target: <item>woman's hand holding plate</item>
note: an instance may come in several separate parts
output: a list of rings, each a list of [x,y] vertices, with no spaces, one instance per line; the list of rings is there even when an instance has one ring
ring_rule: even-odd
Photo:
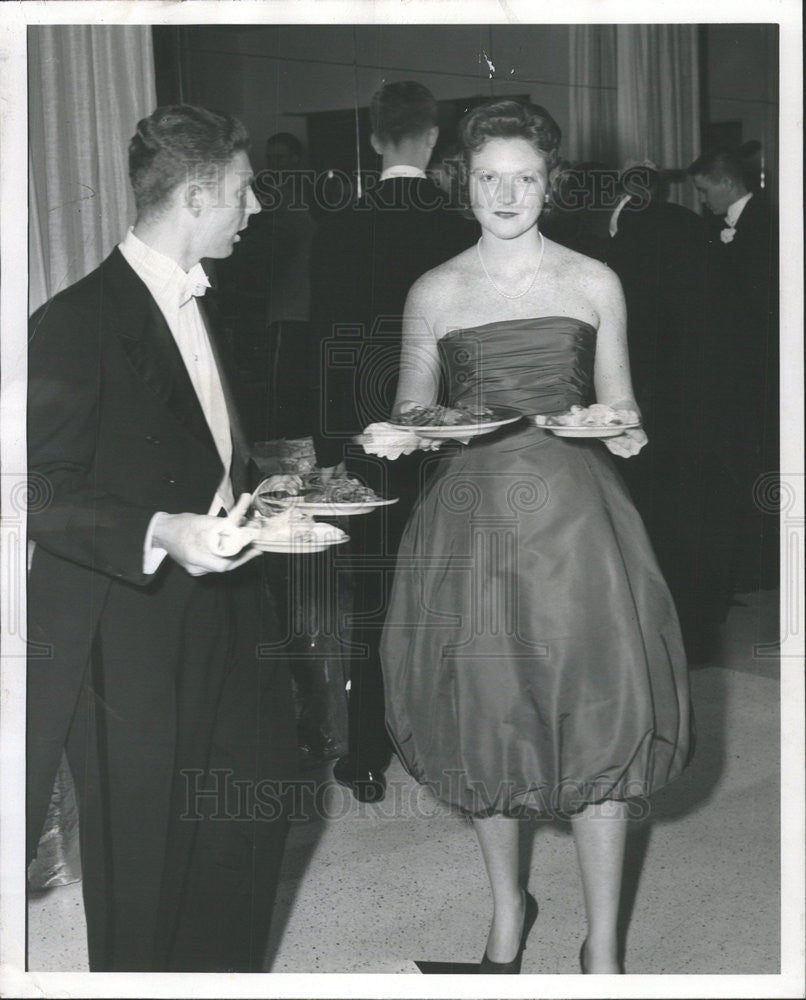
[[[615,455],[627,458],[637,455],[648,442],[648,438],[642,427],[625,430],[622,434],[612,437],[604,438],[603,443]]]

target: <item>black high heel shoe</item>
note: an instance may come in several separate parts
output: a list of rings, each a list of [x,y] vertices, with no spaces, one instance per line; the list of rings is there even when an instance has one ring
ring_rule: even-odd
[[[521,969],[522,957],[528,935],[538,915],[538,906],[536,900],[526,891],[522,889],[524,898],[524,915],[520,943],[515,958],[509,962],[503,963],[495,962],[489,959],[486,950],[478,970],[478,974],[519,974]]]

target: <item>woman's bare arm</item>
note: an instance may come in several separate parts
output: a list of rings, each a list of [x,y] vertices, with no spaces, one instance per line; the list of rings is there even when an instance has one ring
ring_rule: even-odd
[[[399,379],[393,414],[396,415],[416,406],[431,406],[438,400],[440,381],[440,364],[435,326],[434,282],[426,275],[415,283],[410,291],[405,304]]]
[[[591,294],[599,316],[599,323],[594,370],[594,384],[597,401],[617,409],[631,409],[640,414],[634,395],[630,372],[627,336],[626,306],[619,278],[606,266],[597,266],[591,284]],[[605,445],[615,454],[625,457],[637,454],[647,442],[647,436],[641,428],[604,440]]]

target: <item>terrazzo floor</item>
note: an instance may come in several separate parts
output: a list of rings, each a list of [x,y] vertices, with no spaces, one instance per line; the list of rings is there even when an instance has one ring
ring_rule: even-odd
[[[696,757],[684,776],[652,799],[652,821],[635,823],[629,839],[624,914],[627,972],[645,974],[775,974],[780,971],[779,662],[774,650],[757,648],[777,636],[778,594],[768,592],[742,596],[743,606],[732,607],[715,661],[691,672],[698,737]],[[416,973],[415,960],[477,962],[483,952],[489,917],[489,892],[472,828],[429,799],[395,761],[389,771],[386,801],[374,806],[359,803],[329,778],[329,769],[309,774],[325,783],[323,815],[300,819],[292,825],[266,961],[266,970],[295,973]],[[566,823],[526,822],[522,864],[541,911],[523,957],[523,974],[577,973],[577,955],[584,932],[583,908],[572,839]],[[87,968],[80,883],[49,890],[30,899],[28,910],[29,969],[43,971],[79,971]],[[784,662],[786,669],[800,669],[800,664]]]

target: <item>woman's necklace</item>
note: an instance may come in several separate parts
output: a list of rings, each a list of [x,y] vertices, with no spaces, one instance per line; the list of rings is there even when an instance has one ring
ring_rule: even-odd
[[[540,254],[538,262],[533,275],[527,287],[522,291],[514,294],[506,292],[497,285],[488,271],[483,258],[481,250],[481,241],[483,237],[477,242],[477,251],[480,262],[485,275],[497,293],[508,299],[516,299],[524,296],[531,290],[535,283],[542,263],[544,251],[544,240],[542,233],[538,232],[540,243]]]

